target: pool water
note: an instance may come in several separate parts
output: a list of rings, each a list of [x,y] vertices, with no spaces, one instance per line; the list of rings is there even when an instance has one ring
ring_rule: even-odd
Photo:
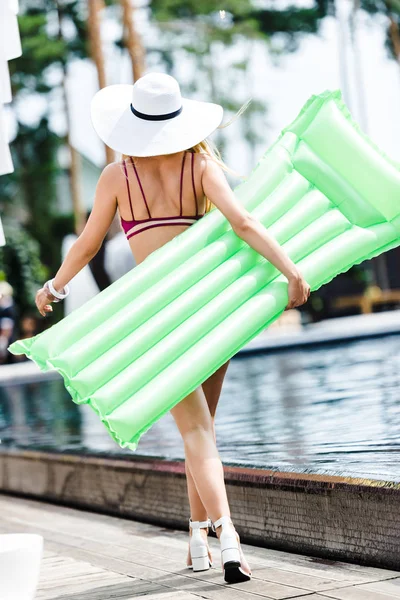
[[[216,426],[217,443],[221,458],[225,463],[308,473],[322,473],[395,481],[400,482],[400,335],[381,338],[234,358],[229,367],[217,411]],[[131,453],[123,450],[113,441],[95,413],[87,406],[75,406],[59,378],[49,381],[0,386],[0,437],[3,445],[85,452],[105,452],[113,455]],[[183,444],[171,415],[167,413],[143,436],[134,454],[172,458],[184,458]]]

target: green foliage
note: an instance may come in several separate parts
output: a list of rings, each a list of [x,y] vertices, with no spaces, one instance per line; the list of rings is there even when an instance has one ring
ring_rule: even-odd
[[[54,88],[54,82],[49,83],[48,72],[49,68],[60,67],[73,58],[82,58],[87,56],[87,37],[86,16],[84,11],[85,3],[81,0],[59,0],[58,2],[45,0],[24,0],[21,4],[21,13],[19,17],[19,25],[22,43],[22,56],[10,63],[14,97],[20,91],[24,92],[28,91],[43,94],[49,94]],[[59,17],[61,17],[63,28],[68,31],[68,38],[62,39],[59,34]]]
[[[175,19],[193,19],[200,16],[205,16],[211,18],[222,9],[236,17],[242,17],[249,14],[255,5],[249,0],[227,0],[222,4],[215,0],[203,0],[200,2],[197,0],[151,0],[150,4],[152,9],[153,15],[160,21],[169,21]]]
[[[51,235],[52,223],[55,211],[54,202],[56,195],[56,177],[60,170],[56,158],[57,150],[61,141],[55,134],[50,131],[47,119],[43,118],[37,127],[31,127],[20,123],[18,133],[12,145],[12,152],[15,169],[15,173],[0,178],[0,195],[4,209],[8,206],[8,213],[12,212],[13,207],[19,206],[25,215],[24,220],[26,229],[40,245],[41,258],[53,272],[59,265],[61,240],[55,238]]]
[[[74,216],[72,212],[68,214],[62,214],[54,215],[52,222],[52,237],[62,241],[65,236],[70,234],[74,232]]]
[[[196,0],[151,0],[150,4],[155,18],[160,22],[192,20],[207,22],[210,27],[214,27],[213,35],[226,43],[238,34],[259,37],[267,39],[277,33],[288,33],[293,39],[302,33],[317,33],[319,22],[331,9],[328,0],[316,0],[312,8],[300,8],[293,6],[283,9],[264,9],[262,3],[256,3],[249,0],[228,0],[222,5],[215,0],[208,0],[200,2]],[[222,7],[225,12],[224,20],[219,19],[219,12]]]
[[[0,248],[0,270],[3,278],[11,284],[14,290],[14,297],[20,316],[35,307],[35,294],[37,290],[45,280],[48,274],[46,267],[40,262],[40,248],[38,242],[24,229],[16,222],[6,222],[4,227],[7,245]]]

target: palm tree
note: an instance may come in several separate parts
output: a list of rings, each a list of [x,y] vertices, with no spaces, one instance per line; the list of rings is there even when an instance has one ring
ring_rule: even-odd
[[[101,89],[106,86],[106,82],[104,58],[102,47],[100,31],[100,11],[104,8],[104,4],[103,0],[89,0],[88,5],[88,9],[89,13],[88,18],[88,26],[90,41],[91,55],[96,67],[98,76],[99,88]],[[114,161],[114,151],[106,145],[105,146],[107,163],[110,163]]]
[[[66,138],[65,141],[68,148],[70,157],[69,174],[70,186],[75,226],[75,230],[78,234],[82,229],[84,221],[84,211],[81,194],[80,183],[80,157],[78,151],[72,146],[70,135],[71,128],[70,113],[70,109],[66,87],[67,73],[68,75],[67,58],[63,57],[61,61],[63,77],[62,78],[62,89],[67,126]],[[58,39],[62,42],[64,41],[62,28],[63,16],[62,8],[60,4],[59,0],[56,0],[56,7],[58,19]]]
[[[400,37],[399,24],[391,13],[389,16],[390,23],[389,28],[389,34],[392,45],[393,51],[400,65]]]
[[[130,56],[133,76],[133,80],[135,81],[143,75],[145,68],[145,52],[139,36],[136,30],[134,22],[134,15],[135,9],[132,0],[120,0],[123,12],[124,38],[125,45]]]

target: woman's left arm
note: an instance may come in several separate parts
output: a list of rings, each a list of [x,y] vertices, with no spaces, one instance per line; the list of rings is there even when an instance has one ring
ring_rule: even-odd
[[[53,281],[53,285],[56,291],[61,292],[68,283],[98,252],[116,213],[117,205],[116,183],[119,166],[115,162],[105,167],[97,184],[93,208],[83,231],[70,249],[66,256]],[[53,310],[49,303],[55,299],[46,287],[42,287],[36,294],[36,305],[39,311],[44,316]]]

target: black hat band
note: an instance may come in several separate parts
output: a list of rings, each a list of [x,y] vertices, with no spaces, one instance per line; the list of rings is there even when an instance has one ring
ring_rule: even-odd
[[[130,107],[133,114],[137,117],[144,120],[153,121],[159,121],[168,120],[176,117],[182,112],[183,106],[182,106],[177,110],[173,112],[165,114],[157,115],[152,115],[146,114],[136,110],[131,103]]]

